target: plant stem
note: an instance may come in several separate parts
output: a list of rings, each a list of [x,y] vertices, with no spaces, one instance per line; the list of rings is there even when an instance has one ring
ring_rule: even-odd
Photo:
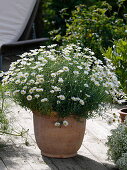
[[[15,136],[22,136],[22,138],[24,134],[28,132],[29,129],[23,132],[15,134],[17,133],[13,134],[15,133],[13,133],[2,131],[0,129],[0,135],[5,134],[7,134]]]

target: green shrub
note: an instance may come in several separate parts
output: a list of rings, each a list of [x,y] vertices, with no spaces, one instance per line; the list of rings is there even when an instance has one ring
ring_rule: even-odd
[[[29,53],[23,54],[20,59],[12,63],[10,69],[5,75],[3,79],[3,86],[7,86],[14,101],[18,102],[21,106],[32,110],[33,111],[39,111],[43,114],[52,115],[52,111],[58,112],[59,117],[63,117],[71,115],[74,115],[78,117],[90,118],[99,114],[98,110],[100,107],[100,105],[104,105],[104,103],[112,103],[113,101],[118,102],[118,96],[124,95],[119,88],[119,83],[113,71],[112,63],[106,62],[107,64],[103,65],[102,61],[97,59],[94,54],[90,49],[86,48],[83,49],[79,46],[72,44],[60,49],[56,49],[53,45],[45,47],[43,46],[39,49],[34,50]]]
[[[61,34],[64,35],[66,31],[66,25],[65,21],[70,18],[71,14],[71,13],[75,8],[75,6],[82,4],[87,5],[85,6],[89,7],[103,1],[103,0],[66,0],[46,0],[48,1],[41,0],[41,9],[42,7],[40,14],[38,14],[42,16],[42,21],[39,21],[40,22],[36,24],[38,24],[38,28],[42,28],[40,30],[44,33],[42,34],[47,36],[48,32],[53,30],[60,29]],[[119,18],[123,18],[125,16],[123,15],[127,13],[127,5],[126,0],[116,0],[110,1],[112,0],[106,0],[106,2],[110,4],[112,6],[112,10],[110,12],[110,16],[111,16],[113,12],[117,12]],[[41,24],[39,24],[41,22],[43,23],[43,28]],[[41,17],[39,16],[39,17],[40,19]],[[37,19],[38,20],[38,16]]]
[[[121,83],[122,87],[127,94],[127,40],[121,40],[123,39],[116,41],[115,40],[113,48],[108,48],[108,49],[103,55],[112,60],[113,63],[116,68],[115,71],[118,76],[118,78]]]
[[[127,30],[127,26],[124,23],[123,19],[118,19],[115,13],[110,17],[106,16],[106,12],[111,10],[111,6],[104,2],[99,6],[95,5],[90,7],[87,7],[83,5],[77,6],[76,10],[72,11],[72,16],[66,25],[67,27],[66,35],[62,37],[60,34],[56,35],[55,40],[62,40],[63,44],[74,43],[79,43],[91,49],[95,52],[96,57],[101,56],[101,50],[103,49],[107,49],[108,47],[113,45],[113,41],[125,37],[127,37],[127,32],[124,30]]]
[[[127,158],[127,118],[124,124],[119,124],[117,128],[112,130],[111,132],[111,136],[108,136],[108,140],[107,145],[109,147],[108,151],[108,154],[109,158],[113,160],[121,170],[127,170],[127,160],[126,162]]]
[[[122,157],[119,158],[121,159],[118,159],[118,161],[116,163],[120,170],[127,170],[127,153],[122,154]]]
[[[42,20],[43,24],[42,33],[43,31],[46,36],[48,32],[53,30],[60,29],[62,35],[65,35],[66,29],[66,25],[65,20],[69,18],[71,15],[71,11],[74,10],[76,5],[82,4],[86,3],[84,4],[90,5],[96,2],[96,0],[88,0],[84,2],[84,0],[52,0],[46,0],[48,1],[41,0],[42,12]]]

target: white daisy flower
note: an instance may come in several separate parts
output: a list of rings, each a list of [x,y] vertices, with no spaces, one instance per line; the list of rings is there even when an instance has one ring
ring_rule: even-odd
[[[64,119],[63,124],[65,127],[69,125],[69,122],[65,120]]]
[[[54,93],[55,91],[54,90],[50,90],[50,93]]]
[[[69,71],[69,68],[65,66],[63,68],[64,71]]]
[[[27,86],[24,86],[23,88],[24,90],[27,89]]]
[[[43,77],[43,75],[36,75],[37,80],[38,79]]]
[[[57,127],[61,126],[60,125],[60,122],[55,122],[54,126],[55,125]]]
[[[57,103],[58,104],[62,103],[58,100]]]
[[[40,83],[44,82],[44,78],[42,76],[40,79],[39,77],[36,81]]]
[[[46,98],[42,99],[41,98],[41,102],[47,102],[49,100]]]
[[[21,79],[21,84],[27,83],[25,82],[28,80],[24,79],[22,81]]]
[[[5,95],[10,96],[10,91],[7,91],[6,90]]]
[[[34,84],[35,82],[32,78],[29,82],[30,84]]]
[[[23,65],[26,65],[28,63],[25,61],[21,61],[22,66]]]
[[[37,94],[36,93],[35,98],[39,98],[40,96],[41,95]]]
[[[81,105],[84,105],[84,101],[80,99],[79,102]]]
[[[71,97],[72,100],[75,101],[76,101],[76,98],[75,97]]]
[[[84,87],[89,87],[88,84],[84,84]]]
[[[90,98],[90,95],[86,94],[84,95],[89,98]]]
[[[90,73],[88,71],[84,71],[84,74],[88,75]]]
[[[56,77],[56,73],[51,73],[51,77]]]
[[[79,74],[79,71],[73,71],[74,74],[77,75]]]
[[[25,90],[21,90],[21,94],[24,94],[22,95],[26,94],[26,91]]]
[[[100,85],[98,81],[94,81],[94,83],[97,87],[98,86]]]
[[[16,80],[15,83],[16,84],[20,84],[20,80]]]
[[[31,94],[35,91],[34,90],[32,87],[29,91],[30,95]]]
[[[71,58],[69,57],[65,57],[64,55],[64,57],[67,61],[71,61]]]
[[[60,88],[56,86],[52,86],[52,88],[55,89],[53,90],[57,92],[62,90],[60,89],[62,88]]]
[[[79,101],[82,100],[78,97],[75,98],[76,101]]]
[[[27,77],[29,76],[29,73],[25,73],[24,76]]]
[[[15,95],[19,92],[21,91],[19,90],[15,90],[13,93],[13,95]]]
[[[28,101],[31,101],[32,100],[32,96],[30,95],[28,95],[27,98]]]
[[[59,98],[61,100],[65,100],[65,96],[64,95],[60,95],[56,97]]]
[[[63,73],[65,71],[63,70],[59,70],[58,69],[57,74]]]
[[[63,78],[59,78],[58,81],[59,83],[63,83],[64,79],[63,81]]]
[[[36,91],[39,92],[43,92],[43,89],[41,88],[37,88]]]
[[[81,66],[77,66],[77,68],[82,69],[84,68]]]
[[[31,88],[34,90],[35,90],[38,88],[36,87]]]

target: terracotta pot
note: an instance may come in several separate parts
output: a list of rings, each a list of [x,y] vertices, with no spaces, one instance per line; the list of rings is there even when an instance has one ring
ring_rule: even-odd
[[[125,119],[125,118],[127,115],[127,108],[124,108],[120,110],[119,115],[120,113],[121,122],[123,123]]]
[[[83,140],[85,129],[86,124],[86,120],[84,119],[83,119],[80,121],[77,120],[72,116],[59,120],[61,121],[65,120],[69,123],[68,126],[64,126],[63,124],[60,126],[59,127],[55,126],[55,124],[58,120],[59,119],[55,116],[51,117],[46,115],[42,115],[39,113],[34,111],[33,113],[34,129],[35,136],[37,144],[41,151],[42,155],[50,157],[61,158],[66,158],[75,156],[81,145]]]

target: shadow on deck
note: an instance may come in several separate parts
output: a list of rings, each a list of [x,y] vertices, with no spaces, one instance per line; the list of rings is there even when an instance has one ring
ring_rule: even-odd
[[[62,159],[54,158],[50,158],[43,156],[42,157],[43,159],[46,163],[51,169],[52,170],[106,170],[110,168],[110,170],[119,170],[115,168],[114,167],[113,165],[111,168],[111,164],[109,168],[108,166],[110,165],[106,164],[105,165],[104,167],[101,163],[100,163],[89,158],[79,155],[76,156],[72,158]]]

